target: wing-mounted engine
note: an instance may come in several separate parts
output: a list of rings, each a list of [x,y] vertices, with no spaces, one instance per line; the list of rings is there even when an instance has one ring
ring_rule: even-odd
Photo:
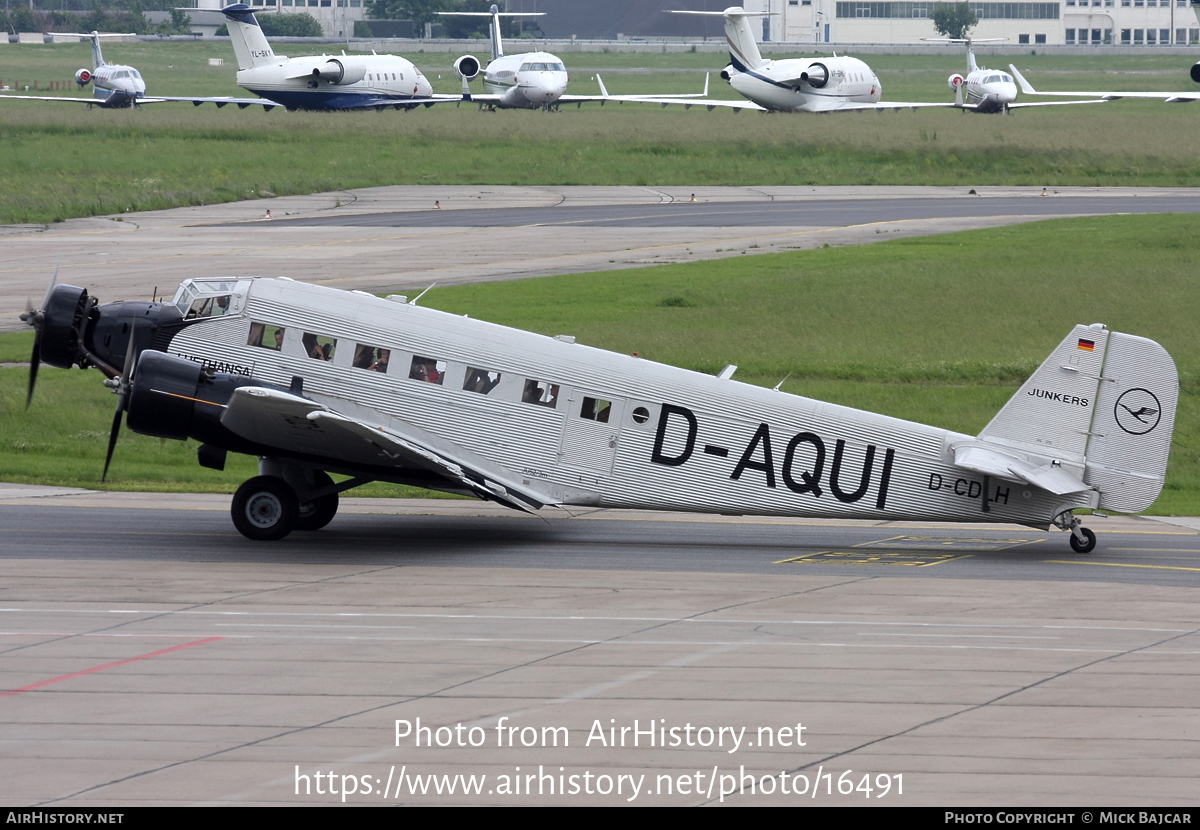
[[[480,61],[472,55],[464,55],[456,60],[453,65],[454,70],[458,78],[469,81],[477,77],[481,69]]]
[[[356,83],[363,80],[367,72],[366,62],[360,58],[342,56],[338,58],[331,58],[311,70],[311,77],[315,80],[323,80],[334,85],[347,85]]]
[[[81,87],[85,86],[92,81],[92,75],[91,71],[85,68],[80,68],[75,74],[75,82]]]
[[[948,85],[951,91],[958,91],[962,86],[965,79],[961,74],[955,73],[948,78]]]

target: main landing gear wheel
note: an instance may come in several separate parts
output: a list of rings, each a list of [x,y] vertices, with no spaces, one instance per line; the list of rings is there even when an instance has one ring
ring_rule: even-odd
[[[295,529],[303,531],[314,531],[325,527],[336,515],[339,504],[339,495],[335,492],[311,501],[299,504],[299,511]],[[334,485],[332,480],[324,471],[317,471],[314,475],[313,489],[320,489]]]
[[[298,525],[299,505],[295,491],[283,479],[272,476],[258,476],[243,483],[236,492],[232,500],[231,511],[233,523],[239,532],[249,539],[259,541],[271,541],[281,539],[288,535]]]
[[[1078,528],[1079,532],[1085,537],[1083,542],[1072,532],[1070,538],[1070,543],[1073,550],[1079,553],[1089,553],[1095,548],[1097,540],[1094,532],[1086,528]]]

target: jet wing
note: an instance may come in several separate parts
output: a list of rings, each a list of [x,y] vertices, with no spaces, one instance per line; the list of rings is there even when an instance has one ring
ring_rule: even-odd
[[[1024,78],[1014,65],[1010,65],[1010,70],[1020,86],[1023,93],[1027,95],[1064,97],[1081,96],[1105,100],[1117,100],[1123,98],[1136,98],[1161,99],[1168,103],[1186,103],[1200,99],[1200,92],[1116,91],[1038,91]],[[1083,101],[1065,103],[1084,103]]]
[[[80,103],[103,107],[115,107],[140,106],[159,103],[188,101],[198,106],[204,103],[215,103],[219,108],[229,104],[235,104],[241,108],[256,105],[263,106],[267,111],[281,105],[273,101],[261,98],[249,99],[226,97],[187,97],[151,96],[134,99],[127,95],[120,95],[115,98],[100,98],[96,97],[82,98],[58,96],[35,96],[6,94],[0,94],[0,98]]]
[[[517,474],[462,447],[433,435],[417,427],[392,419],[387,427],[370,424],[344,415],[311,400],[288,392],[258,387],[242,387],[235,391],[221,418],[222,425],[245,439],[292,453],[327,457],[343,463],[379,465],[428,471],[484,499],[497,501],[515,509],[531,513],[545,505],[561,503],[559,499],[525,483]]]
[[[1089,486],[1069,471],[1052,463],[1037,466],[995,449],[974,444],[955,447],[955,466],[969,471],[1010,481],[1029,484],[1057,495],[1062,495],[1089,490]]]

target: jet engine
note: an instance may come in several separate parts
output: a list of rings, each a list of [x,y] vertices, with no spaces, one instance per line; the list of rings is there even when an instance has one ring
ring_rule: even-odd
[[[478,76],[481,68],[479,60],[471,55],[464,55],[456,60],[453,65],[454,70],[456,74],[460,79],[471,80]]]
[[[953,91],[958,90],[964,82],[964,77],[960,74],[957,73],[950,76],[948,80],[949,88]]]
[[[311,74],[314,80],[324,80],[335,85],[347,85],[359,82],[365,77],[367,71],[365,62],[361,59],[350,57],[330,58],[326,63],[313,69]]]
[[[75,79],[77,84],[82,87],[87,85],[92,80],[92,73],[85,68],[80,68],[75,74]]]
[[[1200,61],[1199,63],[1194,64],[1190,71],[1190,74],[1193,81],[1200,83]]]
[[[800,75],[800,79],[811,87],[819,89],[825,87],[829,81],[830,73],[828,69],[824,64],[818,63],[813,63]]]

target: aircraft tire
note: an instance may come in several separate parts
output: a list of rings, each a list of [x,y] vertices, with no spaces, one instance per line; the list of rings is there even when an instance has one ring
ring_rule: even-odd
[[[1094,532],[1086,528],[1080,528],[1081,533],[1085,536],[1086,541],[1080,542],[1073,532],[1070,537],[1070,543],[1073,550],[1078,553],[1089,553],[1095,548],[1097,540]]]
[[[246,538],[257,541],[272,541],[284,538],[297,526],[299,506],[295,491],[283,479],[272,476],[258,476],[244,482],[235,493],[231,506],[232,520],[238,531]]]
[[[303,531],[314,531],[325,527],[336,515],[339,505],[339,497],[337,493],[333,493],[318,499],[300,504],[296,529]],[[332,480],[324,471],[317,471],[314,475],[314,490],[333,485]]]

